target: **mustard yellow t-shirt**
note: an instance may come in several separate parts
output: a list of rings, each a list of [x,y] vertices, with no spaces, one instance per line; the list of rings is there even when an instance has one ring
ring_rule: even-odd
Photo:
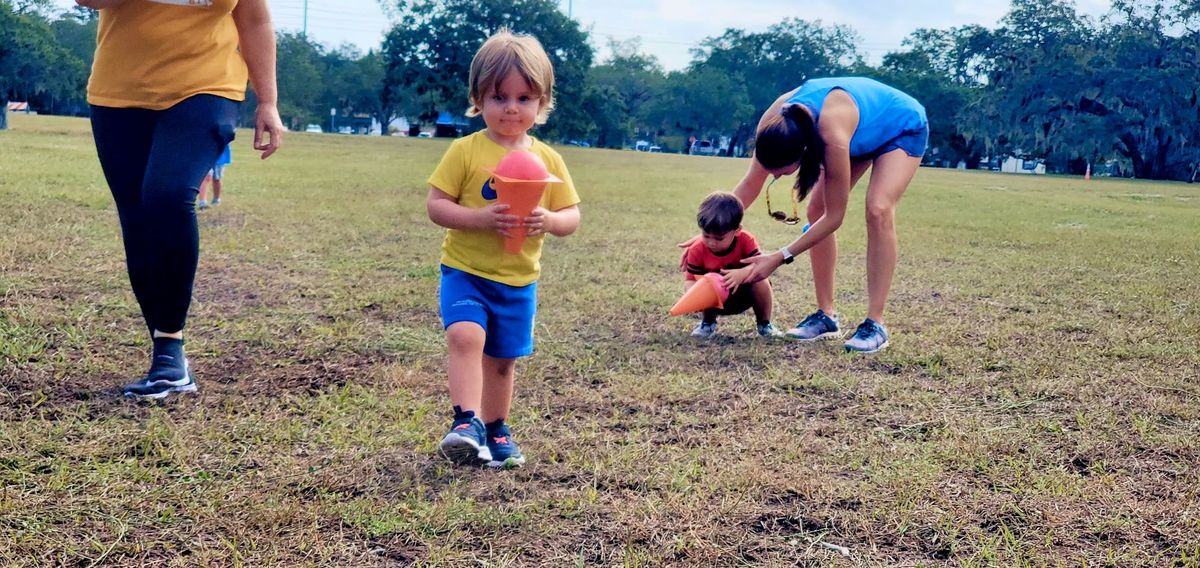
[[[195,94],[211,94],[239,101],[244,100],[248,74],[247,67],[238,49],[239,36],[231,14],[238,0],[130,0],[115,7],[100,10],[96,51],[88,88],[88,103],[100,106],[122,108],[166,109]]]
[[[491,280],[514,286],[524,286],[537,280],[540,275],[540,263],[544,234],[526,238],[518,255],[504,252],[504,238],[495,231],[449,229],[443,243],[441,262],[448,266]],[[484,130],[454,141],[429,179],[429,184],[456,199],[460,205],[470,208],[482,208],[495,202],[496,194],[487,183],[491,176],[485,169],[495,167],[508,151],[487,137]],[[535,139],[530,149],[544,161],[550,173],[564,181],[548,184],[539,205],[553,212],[580,203],[569,173],[560,155],[548,146]]]

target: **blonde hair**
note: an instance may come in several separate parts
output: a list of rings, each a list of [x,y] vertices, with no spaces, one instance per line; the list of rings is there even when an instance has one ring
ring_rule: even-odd
[[[497,90],[504,79],[515,69],[539,96],[539,110],[535,123],[544,124],[554,106],[553,98],[554,72],[551,61],[539,41],[531,35],[513,34],[506,27],[488,38],[479,48],[472,60],[469,73],[469,101],[471,105],[465,113],[468,117],[481,115],[484,98],[489,91]]]

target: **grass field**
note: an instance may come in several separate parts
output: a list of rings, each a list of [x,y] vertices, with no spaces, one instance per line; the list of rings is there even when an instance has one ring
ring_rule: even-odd
[[[695,206],[706,193],[735,184],[745,161],[562,147],[583,199],[583,228],[570,238],[546,242],[535,355],[519,364],[512,424],[531,462],[511,473],[451,467],[434,452],[448,421],[443,342],[435,306],[441,234],[424,213],[425,181],[446,141],[292,133],[278,155],[263,163],[249,153],[249,132],[239,132],[222,207],[202,213],[202,256],[187,342],[201,393],[142,405],[120,399],[118,386],[144,372],[148,342],[124,272],[118,225],[85,120],[11,115],[11,130],[0,132],[0,565],[425,566],[1200,566],[1200,190],[1200,186],[921,170],[900,208],[901,261],[889,306],[892,348],[875,356],[848,356],[836,345],[770,344],[754,338],[752,316],[725,318],[720,339],[699,343],[686,336],[696,320],[665,314],[682,289],[675,243],[695,233]],[[858,188],[840,239],[838,308],[853,325],[865,314],[863,192]],[[806,257],[775,275],[777,322],[790,326],[814,308]],[[773,250],[798,234],[766,217],[761,199],[747,214],[746,227]]]

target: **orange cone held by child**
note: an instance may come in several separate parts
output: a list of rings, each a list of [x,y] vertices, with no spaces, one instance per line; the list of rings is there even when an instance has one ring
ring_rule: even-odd
[[[672,316],[676,316],[712,308],[722,308],[725,300],[728,298],[729,292],[726,287],[724,276],[719,273],[707,273],[691,286],[669,311]]]
[[[491,187],[496,191],[498,203],[510,205],[510,209],[506,213],[523,218],[528,217],[539,203],[548,183],[563,181],[557,177],[548,173],[544,163],[536,154],[523,150],[513,150],[501,159],[495,168],[486,169],[492,174]],[[512,254],[519,253],[527,234],[527,228],[522,226],[512,229],[505,243],[505,251]]]

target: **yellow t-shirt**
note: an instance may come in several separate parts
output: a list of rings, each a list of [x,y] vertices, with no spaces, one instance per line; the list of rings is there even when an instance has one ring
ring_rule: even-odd
[[[239,36],[231,14],[238,0],[130,0],[115,7],[100,10],[96,51],[88,88],[88,103],[100,106],[122,108],[166,109],[195,94],[211,94],[239,101],[244,100],[248,74],[247,67],[238,49]]]
[[[514,286],[524,286],[537,280],[540,275],[540,258],[545,234],[527,238],[518,254],[505,253],[503,237],[494,231],[449,229],[443,243],[441,262],[446,265],[487,279]],[[495,167],[508,151],[488,138],[484,130],[454,141],[429,179],[429,184],[456,199],[460,205],[470,208],[482,208],[495,202],[496,194],[487,183],[491,176],[484,168]],[[548,146],[535,139],[530,149],[544,161],[550,173],[562,179],[564,183],[549,183],[539,205],[553,212],[580,203],[569,173],[560,155]]]

